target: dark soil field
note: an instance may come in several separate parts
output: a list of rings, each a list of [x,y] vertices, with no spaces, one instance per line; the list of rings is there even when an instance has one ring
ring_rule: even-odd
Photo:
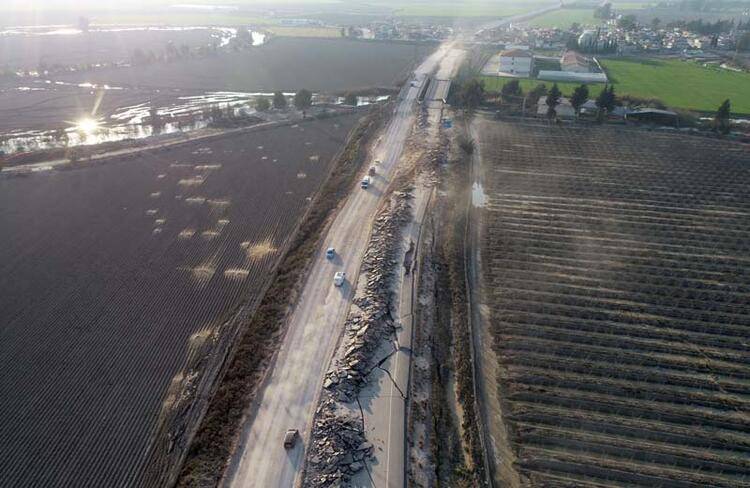
[[[163,54],[170,42],[177,48],[184,46],[194,49],[201,46],[220,45],[222,32],[216,29],[202,28],[183,29],[118,27],[110,26],[93,29],[87,33],[77,32],[74,28],[53,30],[45,29],[36,31],[29,29],[0,33],[0,67],[15,70],[36,70],[40,67],[69,66],[129,62],[136,48],[147,53]]]
[[[214,360],[222,354],[215,345],[235,332],[230,320],[240,304],[255,305],[299,219],[326,176],[331,161],[360,115],[355,114],[217,139],[86,168],[36,174],[28,177],[0,179],[0,302],[3,320],[0,330],[0,440],[0,486],[49,487],[59,486],[110,487],[142,485],[155,433],[173,405],[182,403],[197,390],[200,374],[193,368],[208,352]]]
[[[483,120],[480,124],[486,197],[482,259],[492,335],[500,367],[499,393],[523,485],[553,487],[750,487],[750,197],[750,151],[747,146],[706,138],[614,128],[567,128]]]
[[[63,81],[80,83],[87,82],[133,87],[198,89],[202,90],[271,91],[280,90],[290,92],[302,89],[326,93],[372,87],[390,87],[408,77],[413,65],[434,50],[435,45],[337,39],[277,38],[260,47],[238,52],[226,52],[214,57],[197,58],[130,68],[109,68],[86,73],[74,73],[57,77]]]

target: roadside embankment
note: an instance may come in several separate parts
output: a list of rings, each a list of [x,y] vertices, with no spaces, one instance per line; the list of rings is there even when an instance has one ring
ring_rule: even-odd
[[[425,226],[425,240],[421,250],[420,273],[413,348],[414,358],[410,387],[411,409],[409,419],[409,481],[415,486],[431,486],[438,485],[464,487],[484,486],[486,480],[480,430],[475,413],[474,385],[466,284],[465,280],[464,239],[468,215],[466,205],[469,189],[469,155],[459,147],[458,139],[463,133],[462,123],[443,138],[437,160],[438,195]]]

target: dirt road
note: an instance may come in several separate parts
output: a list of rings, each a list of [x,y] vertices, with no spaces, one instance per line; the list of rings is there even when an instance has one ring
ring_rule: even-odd
[[[304,447],[323,377],[341,332],[352,294],[351,283],[355,282],[367,243],[371,224],[383,193],[400,159],[406,139],[413,124],[419,86],[405,85],[393,117],[376,148],[374,157],[382,161],[380,172],[368,190],[355,189],[334,221],[323,243],[324,247],[333,246],[337,251],[335,259],[327,261],[321,249],[316,258],[298,303],[291,316],[286,336],[262,390],[253,406],[250,418],[241,438],[241,444],[230,469],[228,483],[234,487],[292,487],[299,477],[304,459]],[[450,50],[449,45],[443,45],[416,69],[415,74],[420,81],[437,67]],[[299,429],[304,439],[294,449],[285,450],[282,445],[283,433],[290,428]],[[347,281],[342,288],[335,288],[332,282],[335,271],[346,271]]]

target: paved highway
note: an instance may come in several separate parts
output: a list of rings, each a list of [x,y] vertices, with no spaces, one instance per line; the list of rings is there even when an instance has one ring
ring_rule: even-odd
[[[403,488],[406,484],[406,468],[407,456],[406,433],[407,398],[411,357],[413,319],[412,312],[412,290],[417,273],[415,265],[415,272],[406,275],[402,274],[400,282],[395,291],[399,296],[395,311],[401,326],[397,335],[398,350],[381,367],[370,375],[370,382],[359,395],[360,404],[364,415],[365,432],[368,440],[375,446],[374,459],[369,463],[369,473],[359,472],[352,480],[354,486],[374,486],[380,488]],[[422,225],[433,188],[419,181],[415,184],[412,219],[405,227],[403,248],[408,249],[410,240],[418,250]],[[444,54],[435,75],[437,79],[445,80],[453,78],[466,54],[464,50],[453,47]],[[428,103],[429,127],[423,132],[421,142],[435,145],[439,143],[440,118],[442,114],[442,102]],[[402,257],[397,268],[402,268]]]
[[[382,160],[380,173],[368,190],[354,189],[332,224],[322,246],[335,246],[338,256],[332,261],[327,261],[321,248],[317,254],[299,300],[291,315],[287,332],[268,377],[251,408],[251,415],[242,435],[239,448],[230,468],[228,484],[235,488],[264,487],[291,487],[298,483],[304,459],[304,445],[307,441],[324,374],[341,333],[352,295],[351,283],[355,282],[369,237],[370,227],[383,193],[400,159],[406,140],[414,123],[419,86],[413,87],[407,84],[401,92],[398,104],[373,157]],[[444,44],[414,71],[420,81],[438,67],[451,48]],[[282,445],[283,434],[288,428],[299,429],[304,441],[288,452]],[[345,271],[349,277],[343,288],[333,288],[332,281],[335,271]]]

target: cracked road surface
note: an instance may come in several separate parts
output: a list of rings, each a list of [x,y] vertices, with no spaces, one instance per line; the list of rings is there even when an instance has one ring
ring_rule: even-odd
[[[356,282],[364,251],[368,244],[370,228],[383,193],[400,159],[406,140],[414,123],[416,102],[420,87],[406,84],[399,96],[399,102],[379,144],[375,148],[373,158],[382,160],[381,170],[368,190],[360,190],[357,185],[332,224],[316,256],[299,300],[292,312],[283,342],[261,390],[251,406],[248,421],[242,432],[239,447],[232,460],[226,482],[234,488],[291,487],[300,482],[304,458],[304,448],[308,441],[311,423],[325,372],[342,331],[345,317],[349,308],[353,292],[351,284]],[[450,45],[443,45],[415,70],[420,85],[427,74],[431,73],[451,50]],[[282,444],[284,433],[291,428],[300,430],[303,440],[293,449],[285,450]],[[347,281],[340,289],[333,286],[333,276],[336,271],[346,271]],[[330,261],[326,259],[323,250],[329,246],[337,248],[337,257]]]
[[[394,349],[372,374],[369,384],[360,392],[358,399],[363,408],[366,438],[375,445],[374,459],[367,462],[373,482],[370,486],[381,488],[400,488],[406,486],[406,420],[407,400],[404,392],[408,392],[413,318],[412,306],[414,281],[418,279],[413,271],[406,275],[402,272],[400,282],[395,290],[398,295],[396,312],[401,326],[397,333]],[[418,182],[415,186],[412,219],[403,231],[403,247],[413,254],[419,246],[421,228],[433,189]],[[467,52],[452,46],[442,58],[436,74],[437,79],[452,79]],[[437,130],[442,112],[442,103],[428,109],[431,127],[422,142],[437,145],[439,141]],[[359,473],[352,478],[354,486],[368,486],[367,479]],[[404,262],[400,262],[398,268],[403,269]]]

